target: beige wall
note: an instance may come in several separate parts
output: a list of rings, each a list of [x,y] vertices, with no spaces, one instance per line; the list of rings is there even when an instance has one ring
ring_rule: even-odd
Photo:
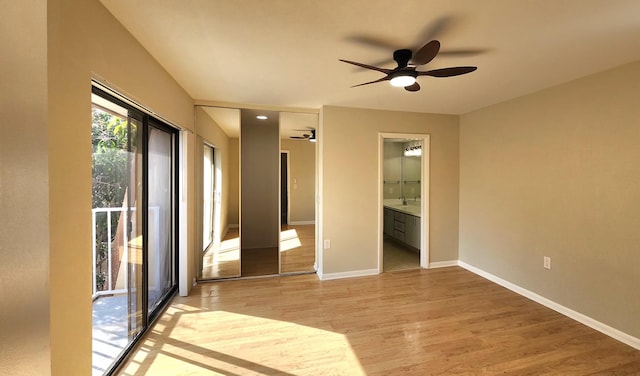
[[[293,140],[281,139],[281,150],[289,151],[290,187],[289,195],[290,201],[290,214],[289,223],[302,222],[313,222],[315,219],[315,177],[316,173],[315,158],[315,144],[306,140]],[[293,182],[295,178],[296,183]]]
[[[49,115],[46,127],[49,132],[49,193],[50,240],[51,355],[53,375],[85,375],[91,372],[91,181],[91,143],[90,128],[91,116],[90,87],[92,74],[101,77],[117,89],[183,127],[193,130],[193,102],[189,96],[112,16],[97,0],[49,0],[48,5],[48,84]],[[186,187],[192,199],[193,183]],[[192,204],[186,222],[194,216]],[[193,247],[193,233],[190,231],[189,244]],[[189,181],[193,181],[193,170],[188,171]],[[38,201],[30,201],[31,208],[38,205]],[[47,208],[37,207],[45,214]]]
[[[321,167],[322,223],[322,239],[331,239],[331,248],[323,250],[322,274],[376,269],[378,257],[378,189],[379,185],[378,168],[378,141],[380,132],[413,133],[426,133],[431,135],[430,239],[430,262],[456,260],[458,256],[458,188],[459,132],[457,116],[372,110],[327,106],[322,109],[319,134],[322,159]]]
[[[18,2],[2,2],[0,17],[0,80],[0,185],[0,294],[0,375],[49,375],[50,371],[49,224],[48,142],[47,115],[47,77],[46,54],[47,42],[46,1],[29,0]]]
[[[461,117],[460,154],[460,254],[461,260],[636,337],[640,337],[640,294],[640,251],[640,166],[640,63],[637,62],[468,114]],[[543,255],[552,257],[552,270],[543,270]]]

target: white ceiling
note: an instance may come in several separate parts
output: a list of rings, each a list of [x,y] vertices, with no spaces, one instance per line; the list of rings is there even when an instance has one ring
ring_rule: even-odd
[[[640,60],[640,0],[403,0],[398,2],[373,0],[100,0],[195,100],[319,109],[323,105],[333,105],[421,112],[461,114],[629,62]],[[420,70],[462,65],[478,65],[478,71],[463,76],[446,78],[420,77],[422,91],[415,93],[392,87],[386,82],[354,88],[349,86],[381,78],[381,73],[357,68],[338,61],[344,59],[373,64],[390,58],[394,48],[416,48],[433,39],[440,40],[442,53]],[[367,38],[386,40],[389,48],[381,48],[362,42]],[[465,54],[446,54],[461,50],[473,50]],[[395,62],[384,67],[395,68]]]

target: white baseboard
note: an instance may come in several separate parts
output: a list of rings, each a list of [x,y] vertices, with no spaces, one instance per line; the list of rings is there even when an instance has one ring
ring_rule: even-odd
[[[313,221],[291,221],[287,224],[292,225],[311,225],[315,224],[315,221],[311,220]]]
[[[369,269],[367,270],[363,270],[344,272],[330,273],[319,275],[320,280],[329,280],[349,278],[367,276],[375,275],[379,274],[377,269]]]
[[[445,261],[433,262],[429,263],[429,269],[436,268],[441,268],[445,267],[458,266],[458,260],[448,260],[450,261]]]
[[[459,266],[525,297],[577,321],[630,346],[640,350],[640,338],[634,337],[619,330],[609,326],[590,317],[559,304],[533,292],[512,283],[483,270],[468,264],[462,261],[457,261]]]

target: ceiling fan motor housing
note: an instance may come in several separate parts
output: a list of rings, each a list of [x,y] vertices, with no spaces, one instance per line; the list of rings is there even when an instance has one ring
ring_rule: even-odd
[[[408,49],[400,49],[393,52],[393,59],[397,62],[398,66],[398,68],[403,68],[407,67],[408,63],[410,60],[412,56],[412,51]]]

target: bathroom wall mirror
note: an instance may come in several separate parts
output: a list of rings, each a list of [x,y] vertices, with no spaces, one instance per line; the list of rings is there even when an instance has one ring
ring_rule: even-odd
[[[315,243],[315,195],[316,161],[315,140],[319,114],[312,112],[266,111],[198,105],[195,110],[196,126],[196,220],[197,224],[198,280],[206,280],[279,274],[314,272],[316,256]]]

